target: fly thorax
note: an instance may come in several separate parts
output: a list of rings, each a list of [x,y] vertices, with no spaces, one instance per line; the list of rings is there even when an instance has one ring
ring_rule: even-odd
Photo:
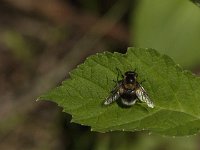
[[[135,88],[135,84],[131,84],[133,83],[129,84],[124,84],[125,89],[132,90],[136,89]]]

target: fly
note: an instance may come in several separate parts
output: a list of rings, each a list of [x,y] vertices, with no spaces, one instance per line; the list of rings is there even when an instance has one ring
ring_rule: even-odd
[[[123,76],[121,73],[122,79],[122,80],[117,81],[117,83],[115,87],[111,92],[112,93],[108,96],[104,102],[104,105],[109,105],[119,99],[121,99],[122,104],[127,106],[131,106],[135,104],[137,100],[139,100],[146,103],[148,107],[153,108],[154,108],[154,104],[153,103],[150,99],[147,93],[140,83],[137,80],[137,78],[138,74],[134,71],[127,71]]]

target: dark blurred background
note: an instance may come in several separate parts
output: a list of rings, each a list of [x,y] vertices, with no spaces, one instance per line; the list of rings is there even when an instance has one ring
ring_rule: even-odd
[[[37,97],[48,90],[59,85],[61,81],[68,78],[68,73],[80,63],[88,56],[98,52],[109,51],[117,51],[122,53],[126,52],[127,47],[132,46],[155,48],[162,53],[170,55],[178,63],[196,73],[198,73],[200,69],[200,9],[188,0],[170,0],[168,1],[156,0],[90,0],[0,0],[0,150],[66,150],[70,149],[75,150],[107,150],[111,149],[122,150],[132,149],[149,150],[165,150],[180,149],[191,150],[200,149],[200,140],[198,135],[189,137],[175,138],[161,137],[150,133],[140,132],[128,133],[118,132],[114,132],[103,134],[90,131],[89,127],[81,126],[70,122],[71,116],[62,112],[62,109],[55,104],[50,102],[36,102]]]

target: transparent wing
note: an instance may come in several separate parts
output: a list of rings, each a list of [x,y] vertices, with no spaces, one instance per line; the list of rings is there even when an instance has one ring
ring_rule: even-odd
[[[117,93],[112,93],[111,95],[107,97],[104,103],[104,105],[108,105],[116,101],[120,96],[119,92],[115,92]]]
[[[106,99],[104,102],[104,105],[108,105],[114,102],[118,99],[119,99],[120,95],[119,91],[121,84],[121,82],[119,82],[111,92],[111,93]]]
[[[154,108],[154,104],[153,103],[150,99],[147,93],[141,85],[140,84],[136,91],[136,94],[139,100],[146,103],[148,106],[148,107],[153,108]]]

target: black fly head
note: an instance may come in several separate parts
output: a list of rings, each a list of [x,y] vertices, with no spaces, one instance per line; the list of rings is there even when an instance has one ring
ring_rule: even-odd
[[[131,84],[135,83],[136,80],[138,75],[136,72],[132,71],[127,71],[125,74],[125,80],[127,84]]]

